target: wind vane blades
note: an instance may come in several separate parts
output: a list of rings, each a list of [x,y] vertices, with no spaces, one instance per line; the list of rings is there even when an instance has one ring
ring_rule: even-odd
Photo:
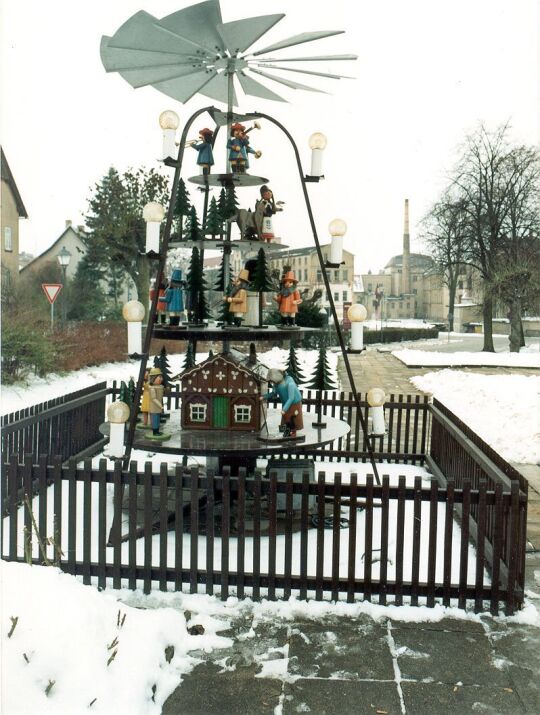
[[[282,41],[274,44],[252,53],[255,56],[271,51],[282,49],[304,43],[343,33],[343,29],[338,31],[323,31],[304,33],[299,34]]]
[[[274,14],[276,15],[259,16],[231,22],[225,24],[217,25],[217,29],[225,44],[230,53],[233,55],[244,51],[253,44],[284,17],[284,14]]]

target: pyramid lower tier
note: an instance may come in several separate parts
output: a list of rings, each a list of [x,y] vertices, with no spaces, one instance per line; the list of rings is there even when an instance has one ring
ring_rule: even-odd
[[[221,456],[234,455],[243,455],[250,457],[259,455],[300,453],[313,450],[345,437],[350,431],[349,423],[323,415],[323,427],[316,426],[317,416],[315,412],[303,413],[304,428],[298,432],[296,440],[283,439],[279,429],[281,418],[281,411],[277,409],[268,409],[266,416],[266,423],[260,431],[256,432],[235,431],[230,429],[215,430],[209,429],[181,429],[177,415],[173,415],[163,427],[163,432],[172,436],[164,442],[148,438],[152,431],[137,429],[133,446],[136,449],[168,454]]]
[[[164,340],[199,340],[218,341],[223,340],[242,341],[288,339],[301,337],[307,334],[319,334],[325,331],[319,328],[270,326],[264,327],[242,325],[239,329],[229,326],[222,328],[214,324],[210,324],[205,327],[196,327],[185,324],[185,326],[172,326],[156,324],[152,334],[153,338]]]

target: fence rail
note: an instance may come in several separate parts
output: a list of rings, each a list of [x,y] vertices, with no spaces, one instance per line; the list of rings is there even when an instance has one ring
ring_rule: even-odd
[[[496,533],[506,533],[509,551],[516,556],[520,547],[519,513],[523,500],[517,484],[506,494],[498,484],[492,492],[484,479],[475,490],[467,478],[459,489],[451,478],[443,489],[434,478],[428,483],[420,477],[391,479],[384,475],[379,487],[369,474],[364,482],[356,476],[320,471],[314,483],[306,471],[297,482],[291,470],[283,479],[274,471],[267,477],[260,474],[231,476],[226,469],[220,476],[178,466],[172,471],[164,464],[156,474],[149,463],[140,472],[135,463],[125,472],[119,464],[109,471],[104,460],[94,469],[89,459],[82,468],[72,464],[33,464],[30,457],[21,465],[15,456],[6,467],[8,481],[40,484],[32,506],[41,542],[53,534],[57,547],[44,545],[50,561],[57,559],[61,569],[101,586],[153,589],[184,588],[222,596],[287,598],[293,593],[301,598],[365,600],[386,604],[389,596],[398,606],[404,602],[466,606],[471,601],[478,612],[487,605],[496,614],[503,601],[509,615],[523,602],[523,588],[513,567],[501,568],[503,545],[500,539],[490,558],[482,546],[490,511]],[[3,523],[2,557],[15,561],[42,562],[30,511],[13,499]],[[476,552],[469,549],[468,515],[475,506],[479,526]],[[454,520],[455,507],[462,508],[461,531]],[[443,533],[443,549],[436,544]]]

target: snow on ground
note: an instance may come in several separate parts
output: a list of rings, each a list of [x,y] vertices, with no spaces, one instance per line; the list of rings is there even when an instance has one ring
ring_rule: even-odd
[[[419,319],[389,319],[383,318],[383,328],[400,328],[429,329],[434,327],[435,323],[430,322]],[[364,328],[370,330],[381,330],[381,319],[368,319],[363,322]]]
[[[411,378],[411,382],[419,389],[432,394],[453,412],[504,458],[510,462],[540,464],[540,377],[520,375],[485,375],[468,373],[447,369]]]
[[[1,711],[7,715],[61,713],[76,715],[89,712],[122,715],[160,713],[163,702],[181,681],[182,675],[192,670],[199,661],[188,653],[192,650],[221,648],[231,644],[230,639],[216,635],[216,629],[223,625],[209,615],[203,619],[205,635],[193,636],[187,632],[185,614],[164,604],[159,610],[144,610],[120,603],[115,592],[102,593],[53,567],[30,566],[1,561],[2,597],[2,686]],[[168,663],[164,651],[169,646],[175,647],[172,659]],[[12,624],[11,618],[19,618],[11,637],[6,637]]]
[[[392,354],[406,365],[412,367],[449,366],[495,366],[521,368],[540,368],[540,355],[537,344],[519,353],[501,352],[492,353],[482,352],[442,352],[413,349],[402,349],[393,351]]]

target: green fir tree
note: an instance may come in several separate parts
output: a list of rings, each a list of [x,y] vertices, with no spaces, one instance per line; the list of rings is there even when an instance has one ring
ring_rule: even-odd
[[[235,188],[234,186],[229,186],[226,191],[225,208],[225,220],[226,220],[236,215],[239,206],[236,195]]]
[[[259,326],[263,325],[264,292],[273,291],[275,287],[269,268],[264,249],[261,247],[258,252],[256,264],[251,279],[250,289],[259,293]]]
[[[173,214],[177,220],[177,228],[179,239],[183,238],[182,234],[183,228],[183,221],[184,217],[188,216],[191,204],[188,191],[187,191],[185,183],[181,177],[178,186],[174,210]]]
[[[292,377],[296,384],[299,384],[305,381],[305,377],[299,365],[296,351],[297,349],[297,345],[291,341],[288,358],[287,364],[285,369],[288,374]]]
[[[189,341],[186,350],[185,355],[185,359],[183,369],[186,370],[195,367],[196,363],[193,341]]]
[[[217,201],[219,218],[222,223],[226,222],[227,216],[226,206],[227,204],[227,198],[225,188],[222,188],[220,192],[218,202]]]
[[[157,366],[161,369],[163,376],[163,383],[165,387],[169,387],[172,376],[172,372],[169,364],[167,352],[165,346],[162,347],[158,356],[156,356],[158,360]]]
[[[135,399],[136,387],[133,377],[130,377],[128,384],[128,387],[129,403],[131,407],[134,403]]]
[[[217,202],[214,196],[212,197],[210,203],[207,214],[205,228],[205,235],[211,235],[213,239],[217,236],[223,236],[223,222],[221,218]]]
[[[229,273],[228,277],[226,281],[224,279],[225,274],[224,257],[223,257],[218,273],[217,279],[215,285],[214,290],[219,291],[225,291],[231,284],[233,276],[232,275],[232,270],[229,263]]]
[[[121,381],[118,398],[118,400],[127,404],[131,410],[131,405],[129,392],[128,385],[123,381]]]
[[[321,391],[328,390],[334,390],[338,387],[335,385],[331,376],[331,368],[328,361],[327,350],[324,341],[321,341],[319,348],[319,352],[314,373],[309,384],[305,385],[310,389]]]
[[[185,236],[186,240],[197,241],[203,239],[203,234],[198,218],[195,206],[192,205],[189,211],[188,219],[186,222],[185,232]]]
[[[195,246],[192,250],[192,256],[186,280],[187,287],[186,292],[188,312],[190,322],[201,323],[204,319],[209,317],[209,311],[205,294],[206,288],[206,283],[204,277],[202,258],[198,249]]]

